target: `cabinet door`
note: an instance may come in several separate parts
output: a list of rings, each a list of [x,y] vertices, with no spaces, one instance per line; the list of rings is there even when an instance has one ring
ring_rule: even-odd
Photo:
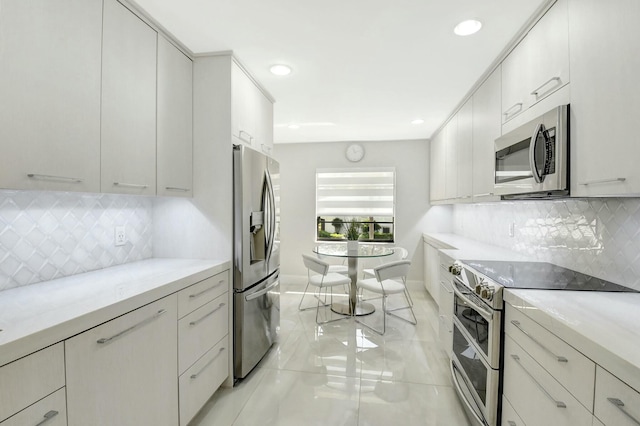
[[[100,82],[102,7],[102,0],[62,0],[53,2],[48,0],[3,0],[0,4],[0,91],[2,99],[0,106],[0,187],[14,189],[34,189],[99,192],[100,182]]]
[[[519,44],[502,63],[502,112],[503,123],[509,121],[535,104],[569,83],[569,53],[567,0],[558,0],[536,24]]]
[[[157,194],[163,196],[192,196],[193,153],[192,140],[192,106],[193,92],[192,61],[168,41],[161,36],[158,40],[157,99]]]
[[[573,196],[640,195],[640,170],[638,166],[640,146],[637,142],[637,117],[640,110],[640,86],[637,81],[640,68],[640,55],[633,53],[640,51],[640,38],[637,33],[637,22],[640,17],[640,2],[633,0],[618,0],[610,3],[594,0],[572,0],[569,4],[571,17],[570,26],[571,61],[572,77],[570,121],[571,129],[571,192]]]
[[[274,132],[273,125],[273,102],[256,87],[256,93],[258,105],[257,112],[257,141],[260,145],[259,147],[261,151],[268,155],[272,155],[273,145],[273,136]]]
[[[116,0],[104,0],[102,73],[102,104],[101,185],[102,192],[133,194],[155,195],[156,191],[156,55],[157,35],[155,31]]]
[[[499,200],[494,194],[494,176],[495,170],[494,143],[497,138],[501,136],[501,69],[497,68],[491,75],[473,95],[473,150],[472,154],[473,162],[473,197],[475,202]]]
[[[444,129],[430,140],[430,201],[437,201],[445,199],[445,179],[446,181],[445,170],[446,166],[445,161],[445,154],[444,135],[445,131]]]
[[[241,143],[255,148],[257,146],[256,137],[256,124],[257,106],[255,100],[255,86],[253,82],[245,73],[239,65],[232,61],[231,80],[231,93],[232,115],[231,119],[232,125],[232,135],[234,139],[234,143]]]
[[[105,425],[161,425],[174,426],[178,424],[177,317],[177,296],[174,294],[110,321],[65,341],[68,425]]]
[[[456,144],[457,148],[457,160],[456,164],[457,172],[457,191],[456,198],[462,202],[470,202],[472,195],[472,176],[473,166],[472,162],[473,140],[472,130],[473,114],[473,107],[472,100],[468,100],[463,106],[457,114],[458,120]]]
[[[457,173],[458,167],[457,163],[458,159],[457,152],[457,145],[458,115],[456,114],[447,124],[444,129],[445,177],[444,186],[445,184],[445,199],[453,200],[457,197],[458,185],[458,178]]]

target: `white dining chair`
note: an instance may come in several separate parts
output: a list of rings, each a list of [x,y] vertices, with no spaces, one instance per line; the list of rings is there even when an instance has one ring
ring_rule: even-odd
[[[316,324],[323,324],[350,317],[340,315],[340,317],[332,320],[319,321],[319,312],[322,307],[329,308],[333,300],[333,294],[332,287],[339,286],[349,285],[351,281],[347,276],[337,273],[329,272],[329,263],[314,257],[304,254],[302,256],[304,264],[307,268],[308,272],[308,281],[300,301],[298,308],[301,311],[313,309],[313,306],[302,308],[303,302],[310,284],[318,289],[314,292],[314,296],[317,300],[316,307]],[[329,290],[329,301],[327,304],[327,293]],[[324,290],[324,298],[321,297]]]
[[[405,248],[399,247],[393,247],[394,253],[390,256],[379,258],[383,263],[387,263],[391,261],[400,260],[407,260],[409,252]],[[374,268],[366,268],[362,270],[363,274],[363,278],[375,278]]]
[[[382,299],[382,304],[383,326],[382,330],[377,329],[362,320],[357,319],[357,321],[373,331],[381,335],[385,334],[386,330],[386,314],[392,315],[416,326],[417,320],[413,311],[413,303],[406,286],[406,279],[411,263],[409,260],[400,260],[383,264],[373,268],[375,278],[360,279],[357,283],[357,288],[375,293],[380,294]],[[407,305],[393,309],[387,309],[387,296],[394,294],[400,294],[404,294]],[[395,311],[408,309],[412,319],[407,319],[395,314]]]

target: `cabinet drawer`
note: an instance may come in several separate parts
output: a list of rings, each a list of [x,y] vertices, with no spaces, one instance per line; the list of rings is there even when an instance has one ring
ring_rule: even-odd
[[[198,308],[204,305],[229,290],[229,284],[228,271],[225,271],[197,283],[178,292],[178,317],[181,318]]]
[[[225,293],[212,301],[179,320],[178,327],[179,348],[178,350],[179,372],[182,373],[223,337],[228,334],[228,295]]]
[[[513,408],[507,398],[503,396],[502,401],[502,412],[501,419],[502,417],[501,424],[503,426],[524,426],[525,424]]]
[[[596,374],[596,384],[594,413],[605,425],[626,426],[637,426],[640,422],[640,394],[635,390],[624,383],[607,371],[598,366]]]
[[[62,342],[0,367],[0,421],[5,419],[55,391],[65,385],[64,354]]]
[[[26,425],[59,426],[67,426],[66,404],[65,389],[62,388],[6,420],[0,423],[1,426],[22,426]]]
[[[505,333],[509,336],[525,350],[547,371],[579,400],[589,411],[593,411],[593,398],[595,375],[595,363],[562,340],[512,306],[507,305],[505,316]]]
[[[504,360],[504,384],[503,393],[525,424],[536,425],[534,424],[561,426],[589,425],[592,421],[592,414],[543,368],[524,350],[507,335],[505,339]]]
[[[229,371],[228,367],[229,355],[228,339],[224,338],[186,371],[179,377],[179,395],[180,425],[185,426],[195,415],[227,377]]]

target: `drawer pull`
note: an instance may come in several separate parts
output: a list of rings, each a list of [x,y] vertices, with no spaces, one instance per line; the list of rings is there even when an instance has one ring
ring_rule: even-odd
[[[190,190],[189,188],[175,187],[168,186],[164,188],[167,189],[165,190],[172,191],[189,192]]]
[[[191,379],[195,379],[199,376],[217,359],[222,353],[225,349],[223,346],[216,355],[209,361],[196,373],[191,375],[190,377]]]
[[[624,409],[625,404],[621,400],[617,398],[612,398],[610,397],[606,399],[612,404],[618,408],[624,415],[628,417],[631,421],[640,426],[640,421],[639,421],[628,412]]]
[[[489,193],[483,193],[474,195],[475,197],[479,197],[492,196],[495,194],[491,192],[487,192]]]
[[[551,401],[553,401],[557,408],[566,408],[566,404],[564,402],[556,400],[536,379],[520,362],[519,355],[511,354],[512,359],[516,362],[538,387]]]
[[[197,320],[193,321],[189,323],[190,326],[194,326],[215,313],[225,306],[225,303],[220,303],[218,307],[213,310]]]
[[[453,290],[449,290],[449,289],[446,285],[444,281],[440,281],[441,288],[442,286],[447,292],[448,293],[452,294],[453,292]]]
[[[243,130],[240,130],[238,136],[238,138],[247,143],[252,144],[253,140],[254,139],[252,135],[247,132]]]
[[[49,175],[37,174],[29,173],[26,175],[30,178],[40,180],[67,181],[71,183],[82,183],[83,179],[78,178],[61,176]]]
[[[586,181],[579,184],[585,186],[592,185],[619,182],[625,182],[627,178],[623,177],[619,177],[615,178],[611,178],[598,180]]]
[[[531,92],[530,94],[536,96],[536,98],[539,94],[541,89],[548,85],[550,83],[555,81],[555,82],[559,83],[561,78],[556,76],[549,79],[543,83],[538,87]]]
[[[517,426],[516,422],[509,420],[507,421],[508,425],[509,426]]]
[[[54,410],[51,410],[44,414],[44,420],[41,421],[34,426],[39,426],[43,425],[47,422],[52,419],[59,414],[59,412]]]
[[[505,118],[509,117],[509,116],[521,111],[522,109],[523,104],[522,102],[518,102],[506,110],[503,114],[505,117]]]
[[[146,184],[123,183],[121,183],[123,182],[114,182],[113,185],[115,186],[131,188],[138,188],[143,189],[148,188],[148,185]]]
[[[105,344],[110,342],[113,340],[117,339],[130,332],[141,326],[146,324],[156,319],[165,313],[166,313],[166,309],[160,309],[157,313],[150,317],[145,319],[134,325],[110,337],[106,338],[101,338],[97,340],[97,344]]]
[[[217,284],[211,287],[205,289],[197,293],[189,295],[190,300],[191,299],[196,298],[208,292],[220,287],[221,286],[225,283],[225,280],[220,280]]]
[[[567,357],[557,355],[535,338],[532,336],[522,328],[520,322],[516,320],[511,320],[510,322],[527,337],[555,358],[558,362],[562,362],[567,363],[568,361]]]

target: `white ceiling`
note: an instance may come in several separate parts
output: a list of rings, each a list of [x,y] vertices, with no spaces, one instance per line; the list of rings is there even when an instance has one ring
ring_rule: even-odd
[[[274,117],[275,143],[335,141],[425,139],[432,135],[507,45],[545,0],[262,0],[134,0],[137,4],[195,54],[230,50],[276,100]],[[452,30],[457,23],[470,17],[482,21],[484,27],[476,35],[464,37],[455,36]],[[289,64],[294,70],[288,77],[275,77],[268,70],[274,63]],[[409,123],[420,117],[426,121],[418,126]],[[300,129],[289,129],[288,124],[299,124]]]

